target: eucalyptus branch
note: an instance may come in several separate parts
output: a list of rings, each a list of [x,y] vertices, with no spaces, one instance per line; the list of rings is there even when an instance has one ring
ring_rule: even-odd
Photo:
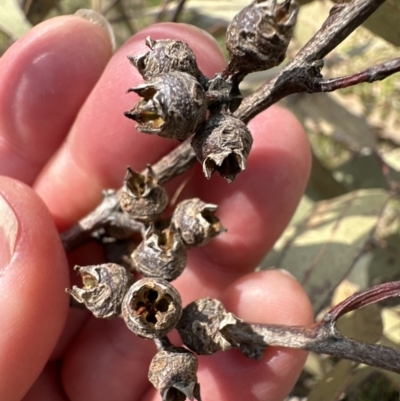
[[[190,140],[187,140],[168,154],[162,158],[152,166],[152,168],[160,184],[163,184],[169,181],[175,177],[182,174],[191,168],[195,164],[196,160],[194,152],[191,146]]]
[[[161,5],[158,7],[160,7],[160,11],[156,14],[154,22],[157,23],[161,22],[166,12],[167,8],[169,4],[172,0],[163,0]]]
[[[320,29],[300,51],[292,61],[286,65],[276,78],[262,86],[258,91],[244,99],[234,115],[246,123],[262,111],[286,96],[293,93],[306,92],[310,93],[323,91],[334,90],[354,84],[382,79],[399,70],[399,59],[393,60],[371,68],[353,76],[323,81],[320,73],[323,63],[322,59],[362,23],[382,4],[385,0],[354,0],[349,3],[340,4],[333,7],[328,17]],[[64,246],[68,250],[75,248],[90,238],[91,234],[108,223],[113,212],[120,211],[118,207],[119,191],[114,191],[106,196],[101,204],[76,225],[61,235]],[[188,170],[195,163],[196,157],[189,141],[186,141],[156,163],[152,167],[160,183],[164,183]]]
[[[360,84],[366,82],[371,83],[375,81],[382,80],[395,73],[400,71],[400,57],[369,68],[363,71],[347,76],[325,80],[321,80],[315,83],[313,88],[313,92],[329,92]]]
[[[289,94],[302,92],[313,93],[315,87],[321,79],[320,70],[323,66],[322,59],[368,18],[385,0],[354,0],[349,3],[335,5],[331,10],[330,14],[321,27],[317,32],[298,53],[293,60],[284,67],[276,78],[264,85],[251,95],[245,98],[235,115],[243,121],[247,122],[253,118],[259,113]]]
[[[61,239],[65,250],[68,252],[78,247],[89,240],[94,232],[105,227],[114,228],[120,232],[125,232],[126,237],[137,232],[144,234],[144,224],[129,218],[130,217],[122,212],[120,207],[119,198],[116,191],[110,190],[103,192],[103,200],[99,206],[92,212],[84,218],[77,224],[62,234]]]
[[[68,230],[61,234],[61,239],[65,249],[68,252],[78,247],[90,239],[92,233],[97,230],[105,226],[114,213],[119,210],[119,200],[114,191],[110,190],[103,192],[103,199],[100,205],[85,217],[79,221],[79,223],[75,225]]]
[[[171,22],[177,22],[179,18],[179,17],[183,10],[186,2],[186,0],[179,0],[178,4],[177,5],[173,15],[171,19]]]
[[[130,219],[122,213],[120,205],[120,190],[109,190],[104,192],[103,199],[101,203],[94,210],[72,227],[61,234],[61,239],[65,249],[68,252],[78,247],[89,240],[94,232],[106,226],[112,225],[128,231],[130,223],[130,233],[139,232],[143,233],[143,224]],[[162,184],[183,173],[192,167],[196,160],[194,152],[190,145],[190,141],[186,141],[172,151],[152,166],[153,171],[159,183]]]
[[[260,323],[249,323],[241,320],[227,311],[221,302],[216,299],[205,298],[196,300],[186,306],[183,310],[182,316],[176,327],[184,344],[191,350],[199,354],[209,355],[219,351],[225,351],[233,348],[237,348],[248,357],[258,360],[262,358],[268,346],[275,346],[312,351],[319,354],[326,354],[362,363],[400,373],[400,350],[376,344],[370,344],[345,337],[340,333],[336,327],[337,320],[346,313],[391,297],[400,297],[400,281],[378,285],[352,295],[329,311],[321,321],[311,326],[295,326]],[[193,334],[193,327],[203,327]]]
[[[321,354],[327,354],[338,358],[342,358],[395,372],[400,374],[400,351],[390,347],[353,340],[342,335],[336,328],[336,324],[339,317],[349,312],[380,301],[386,299],[394,297],[400,297],[400,282],[391,282],[375,286],[367,290],[356,293],[331,309],[320,322],[311,327],[277,325],[269,324],[238,324],[230,326],[225,329],[231,339],[238,344],[245,341],[249,343],[253,341],[259,343],[261,338],[265,345],[301,349]]]
[[[335,48],[369,17],[386,1],[384,0],[354,0],[350,2],[338,4],[332,8],[328,17],[317,32],[298,53],[297,58],[309,63],[323,58]]]
[[[337,330],[334,322],[323,322],[313,328],[283,326],[268,324],[257,325],[253,324],[251,326],[254,332],[263,337],[264,342],[271,346],[278,346],[288,348],[300,349],[313,352],[319,354],[326,354],[339,358],[346,359],[395,372],[400,374],[400,351],[393,348],[377,344],[370,344],[348,338],[340,334]],[[236,341],[242,338],[239,329],[237,332],[232,328],[229,332]]]

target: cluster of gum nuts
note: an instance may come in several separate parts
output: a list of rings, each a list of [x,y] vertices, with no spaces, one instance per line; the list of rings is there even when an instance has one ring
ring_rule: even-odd
[[[241,321],[226,311],[219,301],[206,298],[194,302],[183,308],[179,292],[169,283],[182,273],[186,265],[187,250],[192,247],[205,245],[208,241],[225,230],[215,214],[218,206],[204,202],[197,198],[181,201],[170,218],[162,218],[168,203],[167,193],[150,166],[142,174],[128,169],[122,188],[119,192],[120,208],[130,219],[142,223],[146,228],[141,242],[137,245],[130,256],[131,269],[116,263],[75,267],[82,277],[83,286],[66,290],[77,302],[83,304],[98,318],[122,317],[128,328],[138,336],[156,341],[158,352],[150,364],[149,380],[159,390],[164,401],[200,400],[200,389],[197,379],[197,354],[206,354],[241,346],[226,329]],[[296,19],[298,7],[294,0],[286,0],[280,4],[273,0],[256,0],[235,17],[228,28],[226,42],[231,58],[225,70],[208,80],[198,68],[195,56],[187,44],[176,40],[154,40],[147,38],[146,43],[150,50],[141,56],[127,56],[144,78],[144,83],[130,90],[142,97],[132,110],[125,112],[126,116],[136,121],[138,131],[181,141],[189,140],[207,178],[216,171],[230,182],[244,169],[252,144],[252,136],[246,125],[233,114],[242,102],[238,84],[250,72],[271,68],[283,61]],[[186,348],[173,346],[166,336],[176,327]],[[243,350],[249,357],[261,358],[262,350],[258,352]],[[144,277],[134,282],[134,271]]]

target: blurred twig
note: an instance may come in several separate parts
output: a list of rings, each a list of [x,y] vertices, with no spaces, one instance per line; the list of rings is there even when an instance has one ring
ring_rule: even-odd
[[[171,22],[177,22],[180,15],[184,8],[184,7],[186,0],[179,0],[179,2],[177,6],[171,19]]]
[[[101,0],[91,0],[91,8],[98,13],[101,13]]]
[[[155,18],[155,22],[157,23],[162,21],[165,17],[166,11],[167,13],[168,5],[174,0],[163,0],[162,4],[160,6],[160,10],[158,14],[156,14]],[[179,17],[183,10],[186,2],[186,0],[179,0],[179,1],[174,11],[170,20],[172,22],[177,22],[179,18]]]
[[[26,16],[27,15],[28,15],[30,8],[34,0],[26,0],[26,1],[23,6],[23,10]]]
[[[384,178],[391,193],[395,195],[400,195],[400,182],[396,180],[393,179],[391,175],[390,167],[377,151],[373,150],[372,155],[378,163],[381,169],[382,175]]]
[[[162,4],[160,6],[160,10],[158,14],[156,14],[155,19],[155,23],[157,23],[161,22],[164,17],[165,13],[166,13],[167,7],[172,0],[163,0]]]
[[[116,5],[116,6],[120,13],[121,17],[121,21],[124,22],[131,35],[135,34],[137,31],[134,21],[135,16],[131,17],[128,12],[125,6],[123,1],[118,1]]]
[[[122,0],[111,0],[110,3],[109,3],[105,6],[101,12],[101,14],[105,16],[107,14]]]

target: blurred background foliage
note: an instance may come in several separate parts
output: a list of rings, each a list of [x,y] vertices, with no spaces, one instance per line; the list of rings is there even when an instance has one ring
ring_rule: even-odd
[[[335,93],[305,94],[293,95],[281,102],[296,114],[306,128],[313,152],[313,166],[307,190],[292,221],[272,250],[263,261],[259,269],[284,268],[291,272],[305,287],[313,303],[316,317],[356,291],[380,283],[400,279],[400,73],[381,82],[356,86]],[[71,14],[82,8],[91,8],[107,17],[114,30],[118,46],[134,33],[152,23],[162,21],[176,21],[189,23],[201,27],[214,36],[224,49],[225,31],[230,20],[250,0],[0,0],[0,55],[33,26],[46,19],[59,15]],[[382,401],[399,400],[400,376],[395,374],[347,361],[311,354],[300,378],[288,401],[378,400]],[[400,1],[387,0],[369,20],[336,49],[326,57],[323,72],[325,78],[352,74],[378,63],[397,57],[400,43]],[[344,334],[366,341],[378,342],[400,348],[400,303],[396,300],[359,310],[340,319],[340,328]],[[302,5],[294,38],[288,52],[288,58],[292,58],[320,26],[328,14],[333,2],[327,0],[301,0]],[[241,85],[245,96],[278,73],[279,67],[268,71],[251,74]]]

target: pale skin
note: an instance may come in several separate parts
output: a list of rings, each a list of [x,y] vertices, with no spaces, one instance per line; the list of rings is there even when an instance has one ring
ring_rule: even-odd
[[[133,122],[122,116],[136,101],[135,95],[126,93],[127,88],[140,84],[141,78],[125,57],[145,51],[144,38],[149,35],[153,38],[175,38],[189,43],[197,57],[200,68],[209,78],[224,67],[225,61],[215,42],[198,29],[184,25],[163,24],[150,27],[134,36],[112,56],[109,37],[101,28],[75,16],[52,19],[36,27],[12,46],[0,60],[0,192],[12,214],[1,214],[0,256],[0,391],[3,401],[110,401],[155,401],[161,398],[147,381],[147,369],[155,350],[153,342],[139,338],[129,331],[121,320],[104,321],[93,318],[86,311],[69,310],[69,299],[64,289],[70,286],[71,265],[98,263],[102,261],[99,245],[91,243],[65,256],[57,231],[63,231],[95,207],[101,198],[101,189],[120,187],[127,165],[139,171],[177,146],[177,142],[137,133]],[[180,199],[196,196],[220,206],[218,214],[228,231],[204,247],[190,251],[188,265],[184,273],[174,283],[180,292],[185,304],[197,298],[207,296],[219,298],[228,310],[248,321],[306,325],[312,322],[311,306],[303,289],[292,277],[278,270],[258,273],[252,272],[288,223],[305,187],[310,167],[310,151],[303,129],[290,112],[274,106],[249,123],[255,141],[247,169],[232,185],[215,176],[207,182],[198,166],[184,177],[190,177]],[[236,350],[200,358],[199,378],[203,400],[225,401],[244,400],[283,400],[294,384],[304,363],[306,354],[300,351],[269,348],[261,362],[248,360]],[[172,195],[183,178],[179,178],[167,186]],[[176,344],[179,340],[177,336],[171,336]]]

